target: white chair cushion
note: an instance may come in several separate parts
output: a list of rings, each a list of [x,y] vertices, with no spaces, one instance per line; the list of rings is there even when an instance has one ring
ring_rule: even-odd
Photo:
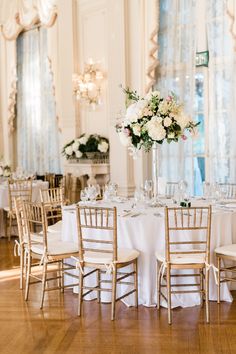
[[[216,248],[214,252],[217,253],[228,256],[236,257],[236,244],[230,244],[232,245],[228,245]]]
[[[78,252],[78,246],[75,244],[71,242],[57,241],[52,241],[48,239],[48,255],[54,256],[59,255],[63,255],[67,254],[76,253]],[[42,255],[44,251],[44,247],[43,244],[33,244],[31,248],[34,253]]]
[[[39,233],[31,233],[31,241],[33,242],[37,242],[42,243],[43,241],[43,233],[41,232]],[[60,241],[61,239],[61,233],[57,232],[58,233],[54,232],[52,233],[48,233],[48,240],[55,242],[56,241]],[[28,243],[27,242],[27,237],[25,236],[24,242]]]
[[[87,251],[84,255],[84,261],[89,263],[106,264],[110,264],[112,261],[112,254],[108,253],[103,253]],[[133,249],[128,249],[118,248],[117,261],[119,263],[126,263],[134,260],[139,256],[139,252],[137,250]]]
[[[170,262],[173,264],[198,264],[205,263],[205,254],[180,254],[174,255],[176,254],[172,255],[171,254]],[[162,254],[158,252],[155,252],[155,255],[158,261],[163,262],[161,263],[165,262],[165,255]]]
[[[61,220],[56,223],[50,226],[49,225],[47,229],[49,233],[56,233],[61,232],[62,228],[62,220]]]

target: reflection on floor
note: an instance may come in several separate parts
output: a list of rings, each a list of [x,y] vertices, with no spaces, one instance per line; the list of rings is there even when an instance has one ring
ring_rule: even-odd
[[[66,290],[64,296],[57,291],[46,294],[44,310],[39,310],[40,285],[34,286],[30,291],[30,298],[27,304],[24,300],[23,292],[19,290],[18,269],[18,258],[13,256],[14,239],[10,243],[4,239],[0,239],[0,353],[20,353],[24,354],[43,353],[87,353],[91,354],[122,353],[134,354],[139,353],[218,353],[236,353],[236,303],[222,303],[220,307],[215,302],[210,303],[211,322],[208,326],[204,320],[204,310],[198,307],[183,309],[174,309],[173,314],[173,323],[171,327],[167,323],[167,313],[165,308],[159,312],[154,308],[147,308],[140,306],[138,310],[134,308],[127,308],[123,303],[118,303],[117,310],[117,318],[115,322],[110,322],[110,305],[106,304],[99,305],[96,301],[85,302],[83,318],[77,318],[77,297],[70,289]]]

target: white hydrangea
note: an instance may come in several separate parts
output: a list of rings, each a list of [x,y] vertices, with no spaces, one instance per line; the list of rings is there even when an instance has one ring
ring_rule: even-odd
[[[164,125],[165,127],[169,127],[172,123],[172,122],[171,118],[167,117],[164,119]]]
[[[104,139],[102,142],[98,144],[98,150],[103,153],[106,153],[108,150],[109,145]]]
[[[75,153],[79,148],[79,144],[80,145],[77,139],[72,145],[72,148]]]
[[[132,126],[133,131],[134,135],[139,136],[141,136],[141,126],[138,124],[136,124]]]
[[[76,153],[76,158],[81,158],[83,154],[80,150],[77,150]]]
[[[71,156],[73,154],[73,150],[72,146],[69,146],[65,148],[65,151],[66,155]]]
[[[152,118],[146,125],[147,131],[150,138],[156,141],[162,141],[166,136],[166,132],[163,126],[157,120]]]
[[[119,135],[120,140],[122,145],[127,147],[130,146],[131,146],[131,137],[126,134],[122,131],[118,133]]]
[[[87,143],[88,139],[88,137],[84,136],[78,139],[78,141],[79,143],[85,145]]]

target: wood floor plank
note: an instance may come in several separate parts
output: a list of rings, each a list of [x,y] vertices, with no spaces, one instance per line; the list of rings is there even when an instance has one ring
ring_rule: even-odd
[[[197,354],[201,353],[212,354],[230,354],[236,353],[236,302],[230,303],[223,303],[219,306],[214,302],[210,303],[211,324],[205,324],[205,314],[204,309],[198,306],[184,309],[178,308],[173,311],[173,323],[170,327],[167,323],[167,309],[146,308],[141,305],[138,310],[134,308],[128,308],[122,303],[117,303],[117,318],[114,322],[110,322],[110,304],[99,304],[95,301],[84,302],[83,315],[82,319],[77,317],[77,297],[70,289],[66,290],[64,295],[56,291],[51,292],[46,295],[44,309],[39,310],[40,296],[40,285],[36,285],[30,290],[29,301],[25,302],[23,293],[19,288],[19,259],[13,256],[14,241],[9,242],[4,239],[0,239],[0,354],[30,354],[34,353],[47,354],[61,353],[66,354],[80,353],[85,354],[117,354],[145,354],[174,353],[179,354],[186,353]]]

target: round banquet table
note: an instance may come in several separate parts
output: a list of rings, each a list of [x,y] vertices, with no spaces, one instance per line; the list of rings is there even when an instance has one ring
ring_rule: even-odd
[[[165,239],[164,208],[141,207],[134,210],[132,214],[126,215],[123,210],[131,210],[132,201],[128,201],[121,203],[101,202],[96,203],[97,206],[111,207],[116,205],[118,214],[117,227],[118,247],[125,248],[133,248],[140,251],[138,262],[139,303],[148,306],[155,306],[157,301],[156,284],[156,264],[155,251],[164,251],[165,247]],[[216,264],[214,253],[214,248],[229,244],[236,243],[236,207],[233,203],[232,207],[226,206],[217,206],[213,207],[212,216],[212,221],[210,253],[210,264]],[[76,219],[76,205],[63,207],[62,220],[62,240],[78,243]],[[200,298],[199,294],[190,293],[188,294],[172,294],[172,307],[182,306],[183,307],[195,306],[200,304]],[[217,289],[213,272],[211,269],[210,274],[210,300],[216,301],[217,297]],[[222,283],[221,300],[226,301],[232,301],[228,283]],[[122,292],[130,290],[128,285],[118,285],[118,297]],[[134,303],[134,298],[133,294],[126,298],[124,302],[131,307]],[[198,200],[199,201],[192,201],[192,206],[206,206],[207,202]],[[110,301],[109,294],[102,292],[102,301]],[[95,278],[86,280],[88,285],[95,285]],[[189,277],[189,283],[196,283],[196,277]],[[94,292],[94,297],[88,295],[85,299],[91,299],[97,297]],[[68,277],[65,281],[71,283],[73,279]],[[165,203],[171,207],[171,202],[166,200]],[[166,306],[164,299],[160,305]],[[75,286],[73,291],[77,292],[78,290]],[[193,274],[193,269],[189,271]]]
[[[7,181],[3,181],[5,182],[0,183],[0,237],[4,237],[4,217],[3,210],[9,206],[8,187]],[[32,202],[36,202],[40,201],[40,194],[39,192],[41,188],[43,190],[48,189],[49,184],[47,181],[35,180],[32,183]]]

